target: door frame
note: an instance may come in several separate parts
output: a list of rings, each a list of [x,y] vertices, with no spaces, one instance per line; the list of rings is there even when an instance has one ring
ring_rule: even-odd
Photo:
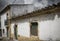
[[[18,34],[17,31],[19,30],[17,29],[18,27],[17,27],[17,24],[14,24],[14,37],[17,40],[18,39]],[[17,30],[15,31],[15,29]],[[16,27],[15,26],[16,26]],[[16,34],[15,34],[16,33]],[[17,35],[16,34],[17,34]]]
[[[6,26],[6,28],[7,34],[6,32],[7,37],[9,37],[9,33],[10,35],[9,30],[9,26]],[[8,32],[7,30],[8,27]]]
[[[31,23],[35,22],[38,23],[37,21],[33,21],[31,22],[30,23],[30,37],[32,37],[31,34]],[[39,30],[37,25],[37,36],[35,37],[38,37],[38,33],[39,35],[38,30]]]

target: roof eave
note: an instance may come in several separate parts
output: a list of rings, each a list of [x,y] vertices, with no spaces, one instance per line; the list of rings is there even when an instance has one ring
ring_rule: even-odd
[[[4,13],[10,9],[10,6],[8,4],[7,6],[3,8],[0,12],[0,15],[4,14]]]
[[[54,6],[54,4],[51,8],[50,6],[46,8],[40,10],[40,9],[36,11],[34,11],[25,15],[20,16],[13,18],[9,19],[13,21],[14,19],[15,21],[20,19],[29,18],[35,16],[46,14],[57,13],[55,12],[60,12],[60,6],[58,5]]]

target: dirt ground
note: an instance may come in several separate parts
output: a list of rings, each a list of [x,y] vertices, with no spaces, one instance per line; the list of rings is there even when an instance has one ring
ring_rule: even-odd
[[[21,36],[17,38],[19,39],[17,40],[22,41],[40,41],[39,38],[35,37],[28,38],[26,37]]]

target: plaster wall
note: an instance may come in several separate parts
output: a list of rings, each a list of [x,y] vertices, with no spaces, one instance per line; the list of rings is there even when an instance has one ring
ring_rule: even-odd
[[[16,22],[18,25],[18,35],[28,37],[30,37],[30,22],[38,22],[38,36],[40,40],[51,40],[49,39],[56,40],[60,40],[60,13],[54,13],[50,14],[47,14],[34,17],[24,19],[20,20],[17,22]],[[13,29],[12,30],[13,32]]]

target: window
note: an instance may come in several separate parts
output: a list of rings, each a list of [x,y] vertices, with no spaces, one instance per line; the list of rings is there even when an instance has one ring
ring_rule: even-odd
[[[8,25],[8,13],[5,15],[7,15],[7,19],[5,21],[4,19],[5,25]]]
[[[38,36],[38,23],[37,22],[33,22],[31,23],[30,32],[31,36]]]
[[[8,25],[8,20],[5,20],[5,25]]]
[[[5,30],[3,28],[3,33],[5,33]]]

